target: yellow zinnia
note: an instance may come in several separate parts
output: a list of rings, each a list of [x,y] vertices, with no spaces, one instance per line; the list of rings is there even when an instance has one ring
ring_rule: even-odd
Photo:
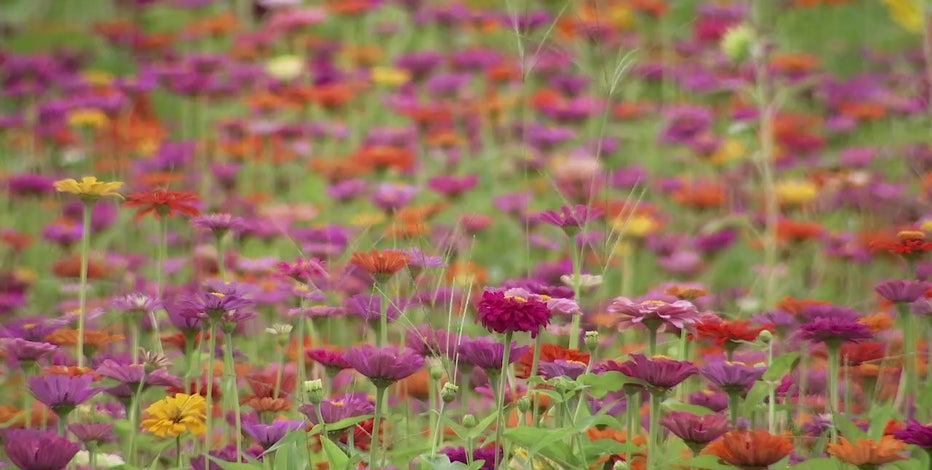
[[[818,186],[809,181],[801,180],[786,180],[777,182],[775,190],[779,202],[786,205],[804,205],[811,202],[818,196],[819,190]]]
[[[618,233],[624,236],[628,236],[638,238],[642,238],[647,236],[656,231],[659,227],[659,222],[654,218],[649,215],[639,214],[631,217],[619,217],[613,221],[613,229]]]
[[[393,67],[373,67],[371,70],[371,79],[374,84],[392,87],[396,87],[407,83],[411,78],[410,73],[404,69]]]
[[[908,31],[917,33],[922,31],[923,27],[923,18],[924,16],[922,0],[884,0],[892,19],[903,28]]]
[[[73,127],[82,127],[101,128],[109,124],[109,118],[100,109],[82,108],[70,112],[68,115],[68,124]]]
[[[281,81],[288,82],[299,78],[305,71],[307,67],[303,57],[295,55],[283,55],[270,59],[265,66],[266,72],[273,77]]]
[[[205,425],[207,405],[206,400],[199,395],[191,395],[179,393],[171,397],[167,397],[151,405],[145,410],[146,418],[142,420],[142,425],[145,430],[159,437],[176,437],[185,432],[189,432],[194,435],[201,435],[207,430]]]
[[[88,201],[93,201],[101,197],[109,196],[122,197],[116,190],[122,187],[124,183],[119,181],[109,182],[98,181],[96,177],[92,176],[85,176],[79,181],[72,178],[55,181],[54,186],[57,191],[75,194]]]

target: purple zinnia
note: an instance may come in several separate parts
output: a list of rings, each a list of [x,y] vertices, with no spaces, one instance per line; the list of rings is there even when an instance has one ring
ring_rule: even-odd
[[[300,429],[306,424],[302,421],[283,420],[279,420],[269,424],[257,423],[245,424],[243,428],[263,449],[267,449],[279,441],[289,432]]]
[[[649,358],[641,354],[631,354],[631,359],[619,364],[619,371],[625,375],[642,381],[651,387],[660,391],[665,391],[674,387],[699,371],[690,361],[680,361],[658,356]]]
[[[77,439],[83,443],[89,443],[98,446],[105,443],[112,442],[116,439],[113,433],[114,423],[106,422],[97,422],[95,423],[76,423],[68,425],[68,429]]]
[[[313,424],[320,424],[317,414],[317,407],[320,406],[320,413],[325,423],[334,423],[341,420],[369,414],[374,411],[374,404],[365,393],[348,393],[329,399],[323,399],[319,405],[309,404],[302,405],[298,410],[308,417],[309,421]]]
[[[905,427],[894,432],[893,436],[898,440],[908,444],[915,445],[926,450],[932,450],[932,425],[924,425],[913,419],[905,421]]]
[[[755,382],[759,379],[767,369],[766,367],[754,367],[738,362],[718,361],[699,366],[699,373],[715,386],[729,394],[734,393],[744,393],[752,387]]]
[[[887,280],[877,284],[874,289],[877,293],[885,299],[895,304],[908,303],[914,302],[923,296],[929,288],[929,284],[923,281],[907,280]]]
[[[66,468],[80,448],[79,444],[70,441],[65,438],[52,433],[31,429],[14,429],[3,432],[4,449],[10,461],[21,470],[60,470]]]
[[[581,375],[585,373],[588,366],[585,362],[571,361],[560,359],[552,361],[540,362],[539,367],[541,376],[548,379],[565,376],[571,379],[575,380]]]
[[[504,452],[501,447],[493,446],[488,446],[477,448],[472,451],[472,462],[483,461],[482,467],[473,467],[479,470],[494,470],[496,462],[504,459]],[[451,462],[459,462],[465,464],[469,463],[466,449],[462,447],[449,447],[439,451],[448,457]]]
[[[233,216],[226,213],[215,213],[197,216],[191,219],[191,224],[196,228],[211,231],[218,237],[223,235],[229,231],[237,231],[246,225],[243,218]]]
[[[0,346],[7,357],[15,359],[18,361],[36,361],[52,354],[59,347],[53,344],[42,342],[37,342],[25,340],[21,338],[3,338],[0,342]]]
[[[507,297],[504,292],[484,291],[478,307],[478,320],[488,330],[500,333],[529,332],[532,338],[536,338],[538,333],[550,323],[550,311],[546,303],[532,298]]]
[[[457,335],[444,329],[434,329],[428,325],[421,325],[408,331],[406,338],[406,343],[408,347],[424,357],[431,356],[450,355],[456,350]]]
[[[58,416],[63,418],[76,407],[99,393],[103,389],[89,387],[94,377],[89,374],[75,376],[60,374],[48,374],[46,375],[30,377],[28,381],[30,390],[37,399],[51,408]]]
[[[823,342],[830,346],[839,346],[843,343],[850,342],[859,342],[873,337],[869,327],[861,323],[857,319],[843,316],[820,316],[807,323],[800,325],[799,330],[802,339],[813,342]]]
[[[352,349],[345,353],[344,358],[356,371],[370,379],[377,388],[385,388],[397,381],[412,375],[424,365],[424,359],[414,351],[409,348],[400,349],[395,347],[377,347],[369,345],[363,345]]]
[[[475,338],[461,337],[459,345],[457,349],[459,360],[463,363],[481,368],[488,373],[496,373],[501,371],[505,348],[505,344],[494,340],[488,337],[479,337]],[[513,363],[519,359],[529,348],[529,346],[519,346],[514,342],[510,345],[509,364]]]
[[[540,212],[537,216],[538,220],[561,228],[568,233],[574,233],[587,224],[601,217],[605,213],[600,209],[584,205],[566,206],[561,207],[558,212],[552,210]]]
[[[697,415],[692,413],[679,411],[670,411],[659,422],[672,433],[683,440],[694,451],[723,435],[729,428],[728,419],[725,415],[716,413],[703,415]]]

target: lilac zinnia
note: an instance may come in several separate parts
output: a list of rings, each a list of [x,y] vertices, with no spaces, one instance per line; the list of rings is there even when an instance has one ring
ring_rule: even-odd
[[[561,359],[552,361],[540,362],[539,367],[541,376],[548,379],[565,376],[575,380],[581,375],[585,373],[588,366],[586,363],[575,361],[569,361]]]
[[[488,330],[500,333],[529,332],[532,338],[536,338],[538,332],[550,323],[550,311],[546,303],[532,298],[507,297],[504,292],[484,291],[478,307],[478,320]]]
[[[317,407],[320,406],[320,414],[325,423],[334,423],[346,419],[369,414],[374,411],[374,404],[365,393],[347,393],[330,399],[323,399],[319,405],[309,404],[302,405],[298,410],[308,417],[309,421],[313,424],[320,424],[317,414]]]
[[[31,429],[11,429],[3,432],[4,449],[10,461],[21,470],[60,470],[66,468],[80,448],[79,444],[70,441],[65,438],[52,433]]]
[[[25,340],[21,338],[3,338],[0,342],[0,346],[7,357],[13,358],[19,361],[36,361],[52,354],[59,347],[53,344],[42,342],[37,342]]]
[[[457,340],[457,335],[444,329],[434,329],[427,325],[421,325],[408,331],[406,338],[406,343],[408,347],[425,357],[430,356],[450,355],[455,351]]]
[[[87,374],[76,376],[57,374],[48,374],[46,375],[30,377],[28,381],[30,390],[37,399],[51,408],[61,417],[65,416],[76,407],[99,393],[101,388],[89,388],[94,376]]]
[[[641,354],[631,354],[631,359],[620,364],[619,371],[629,377],[643,381],[653,388],[663,391],[674,387],[699,371],[691,362],[675,360],[657,356],[650,359]]]
[[[726,410],[728,406],[728,396],[724,393],[706,390],[692,393],[688,397],[689,404],[707,408],[717,413]]]
[[[913,419],[905,421],[905,427],[892,433],[896,439],[907,444],[915,445],[926,450],[932,450],[932,425],[924,425]]]
[[[216,213],[197,216],[191,219],[191,224],[196,228],[211,231],[217,236],[221,236],[229,231],[237,231],[245,225],[244,219],[225,213]]]
[[[116,309],[136,317],[142,317],[153,313],[164,308],[159,300],[142,293],[132,293],[115,298],[111,302],[111,306]]]
[[[601,217],[605,213],[600,209],[583,205],[568,206],[564,205],[557,211],[550,210],[541,212],[537,216],[538,220],[561,228],[568,233],[574,233],[587,224]]]
[[[724,414],[715,414],[697,415],[692,413],[679,411],[670,411],[659,422],[672,433],[683,440],[686,444],[695,450],[723,435],[729,428],[728,419]]]
[[[253,423],[243,425],[243,430],[251,436],[263,449],[267,449],[279,441],[289,432],[300,429],[306,424],[302,421],[283,420],[273,421],[273,424]]]
[[[356,371],[370,379],[377,388],[384,388],[399,380],[403,379],[413,374],[424,365],[424,359],[414,351],[408,348],[401,349],[394,347],[377,347],[369,345],[364,345],[351,349],[345,353],[344,358]]]
[[[159,368],[148,373],[144,364],[124,364],[113,360],[107,359],[99,366],[94,370],[98,375],[115,380],[128,387],[129,390],[136,391],[142,382],[142,391],[149,387],[158,386],[170,387],[173,386],[180,386],[180,380],[166,370]]]
[[[68,425],[68,429],[77,439],[83,443],[89,443],[97,445],[115,441],[116,438],[113,432],[115,424],[110,422],[97,422],[95,423],[76,423]]]
[[[461,337],[459,345],[457,349],[459,360],[463,363],[481,368],[488,373],[500,372],[502,365],[505,349],[505,345],[488,337],[481,337],[475,338]],[[519,346],[514,342],[510,345],[509,364],[513,363],[519,359],[529,348],[529,346]]]
[[[929,288],[930,284],[922,281],[908,280],[887,280],[877,284],[874,289],[882,297],[889,301],[897,304],[914,302],[923,296]]]
[[[700,318],[696,307],[691,302],[684,300],[671,301],[654,299],[644,299],[637,301],[624,297],[619,297],[614,299],[608,308],[609,313],[617,313],[627,316],[631,323],[643,323],[648,329],[655,330],[664,324],[668,324],[678,329],[682,329],[686,326],[695,323]]]
[[[755,382],[759,379],[767,369],[766,367],[754,367],[738,362],[718,361],[699,366],[699,373],[710,382],[720,389],[728,393],[744,393],[752,387]]]

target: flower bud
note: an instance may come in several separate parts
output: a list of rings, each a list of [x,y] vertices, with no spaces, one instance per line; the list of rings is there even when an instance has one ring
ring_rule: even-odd
[[[764,330],[759,333],[757,339],[766,344],[766,343],[770,343],[773,339],[773,335],[770,331],[766,330]]]
[[[586,331],[584,338],[584,343],[586,347],[590,352],[595,350],[598,346],[600,341],[600,336],[598,331]]]
[[[618,460],[620,461],[616,461],[612,467],[613,470],[630,470],[630,466],[627,462]]]
[[[529,411],[532,405],[531,401],[529,397],[525,395],[517,400],[517,407],[520,412],[525,413]]]
[[[434,366],[429,369],[430,378],[433,380],[439,380],[443,377],[444,373],[444,371],[442,367],[438,366]]]
[[[453,401],[456,397],[459,391],[459,387],[447,381],[442,387],[440,393],[441,398],[445,403],[449,403]]]
[[[324,399],[324,391],[322,381],[321,379],[315,379],[313,380],[308,380],[303,383],[303,390],[309,402],[314,404],[318,404]]]
[[[738,25],[729,29],[721,39],[720,46],[723,52],[733,61],[739,63],[745,61],[751,54],[751,50],[754,40],[754,34],[751,28],[746,25]]]
[[[476,426],[477,422],[475,416],[471,414],[466,414],[462,419],[462,425],[467,428],[472,428]]]

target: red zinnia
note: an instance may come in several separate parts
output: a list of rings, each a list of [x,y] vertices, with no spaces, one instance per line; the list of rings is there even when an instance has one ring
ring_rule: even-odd
[[[897,235],[897,241],[878,241],[871,243],[871,247],[872,251],[878,251],[885,250],[893,254],[897,254],[908,260],[915,260],[922,256],[926,251],[932,250],[932,242],[926,241],[925,234],[919,231],[900,231]]]
[[[564,360],[570,362],[580,362],[588,365],[591,355],[588,353],[573,349],[568,349],[556,344],[542,344],[540,354],[539,362],[552,362],[556,360]],[[533,349],[528,349],[515,363],[515,373],[517,378],[529,378],[533,360]]]
[[[702,338],[713,339],[715,343],[726,348],[734,349],[739,345],[741,341],[750,342],[755,340],[762,331],[771,329],[772,325],[763,325],[755,327],[748,321],[742,320],[730,321],[706,321],[696,324],[696,331],[697,337]]]
[[[174,191],[163,189],[152,189],[154,190],[133,193],[127,196],[125,205],[140,208],[135,217],[137,221],[149,213],[154,214],[156,218],[160,219],[164,216],[173,217],[178,213],[189,216],[198,216],[200,212],[196,204],[200,203],[200,198],[196,193],[189,191]]]

